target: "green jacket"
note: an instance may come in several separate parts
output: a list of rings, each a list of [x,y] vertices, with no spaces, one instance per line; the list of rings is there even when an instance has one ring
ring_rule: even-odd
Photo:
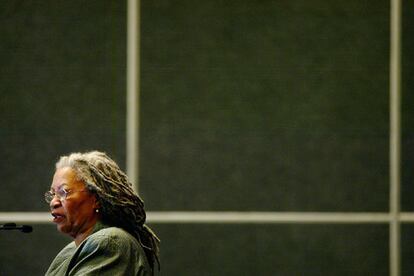
[[[108,275],[112,276],[125,275],[152,275],[146,256],[141,246],[135,238],[127,232],[120,228],[114,227],[109,227],[98,222],[94,228],[93,233],[89,235],[77,248],[74,241],[70,243],[60,251],[51,264],[45,275],[48,276],[97,275]]]

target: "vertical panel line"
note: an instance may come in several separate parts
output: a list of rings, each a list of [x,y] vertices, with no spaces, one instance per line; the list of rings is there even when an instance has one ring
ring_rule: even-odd
[[[139,150],[139,114],[138,110],[139,106],[139,31],[139,11],[140,6],[139,0],[127,0],[127,81],[126,126],[126,171],[131,182],[134,186],[135,191],[138,191],[138,170],[139,166],[138,162]]]
[[[401,69],[401,0],[391,0],[391,9],[390,14],[391,18],[390,23],[390,94],[390,213],[391,217],[390,224],[390,275],[395,276],[400,275],[401,256],[400,255],[400,239],[401,233],[399,216],[400,212],[400,139],[401,135],[400,122],[400,91],[401,77],[400,73]]]

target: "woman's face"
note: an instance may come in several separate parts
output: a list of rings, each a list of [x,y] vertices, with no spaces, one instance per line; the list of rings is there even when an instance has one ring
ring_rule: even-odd
[[[81,237],[85,238],[92,230],[98,219],[98,215],[95,211],[98,206],[95,196],[86,190],[86,188],[83,182],[76,179],[75,171],[69,167],[65,167],[56,170],[51,187],[51,191],[56,193],[60,189],[65,189],[68,193],[65,199],[60,200],[56,195],[50,203],[51,213],[53,217],[53,222],[57,224],[57,228],[60,232],[68,234],[76,239]]]

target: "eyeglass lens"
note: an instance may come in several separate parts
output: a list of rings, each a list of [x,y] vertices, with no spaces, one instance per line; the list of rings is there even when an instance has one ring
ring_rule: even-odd
[[[55,192],[49,191],[46,192],[44,196],[45,196],[45,201],[48,203],[50,203],[53,199],[56,195],[57,196],[59,200],[64,200],[66,198],[67,192],[66,190],[62,188],[63,189],[59,189]]]

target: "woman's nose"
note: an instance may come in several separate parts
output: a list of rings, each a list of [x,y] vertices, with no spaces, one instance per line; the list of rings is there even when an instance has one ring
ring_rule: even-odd
[[[60,206],[61,204],[61,202],[59,198],[55,195],[50,202],[50,205],[51,209],[54,209]]]

